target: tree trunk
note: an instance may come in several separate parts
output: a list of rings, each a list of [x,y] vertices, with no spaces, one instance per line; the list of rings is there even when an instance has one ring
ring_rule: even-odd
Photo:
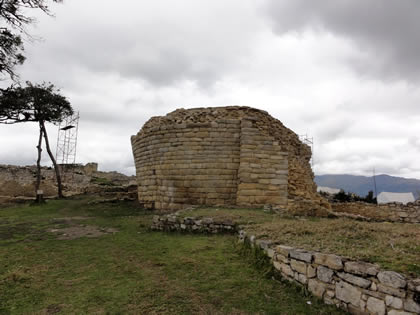
[[[38,203],[42,203],[43,201],[39,196],[38,192],[40,188],[41,180],[41,166],[40,161],[41,163],[42,143],[43,131],[41,125],[40,125],[38,146],[37,147],[38,152],[37,165],[37,171],[36,175],[37,177],[35,189],[36,197],[36,202]]]
[[[62,190],[62,185],[60,171],[53,154],[50,149],[48,137],[44,121],[40,121],[40,123],[44,137],[46,145],[46,148],[50,158],[54,166],[56,177],[58,189],[58,197],[60,198],[64,198],[64,196]]]

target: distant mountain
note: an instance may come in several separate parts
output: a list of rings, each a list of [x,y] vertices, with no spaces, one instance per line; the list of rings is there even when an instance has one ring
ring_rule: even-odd
[[[324,186],[334,188],[342,189],[347,192],[353,192],[360,196],[366,196],[370,190],[374,191],[374,184],[373,177],[360,176],[340,174],[341,175],[319,175],[315,176],[315,181],[318,186]],[[378,195],[381,191],[392,192],[412,192],[416,198],[420,198],[420,180],[416,179],[411,179],[386,175],[375,175],[377,190]]]

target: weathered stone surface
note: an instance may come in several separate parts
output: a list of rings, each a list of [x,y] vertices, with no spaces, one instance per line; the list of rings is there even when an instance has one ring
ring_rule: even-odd
[[[305,263],[303,262],[292,259],[291,258],[290,265],[293,270],[305,275],[306,275],[307,269],[307,267]]]
[[[336,284],[336,298],[344,302],[349,303],[357,307],[361,306],[360,305],[361,295],[361,291],[356,287],[349,284],[343,281],[341,281]]]
[[[349,273],[354,273],[352,274],[367,276],[365,275],[369,275],[376,276],[377,275],[379,271],[379,267],[375,265],[369,263],[352,261],[345,262],[344,269],[344,270]]]
[[[276,269],[280,271],[284,274],[290,277],[294,277],[294,272],[290,267],[289,265],[282,263],[278,262],[274,262],[274,265]]]
[[[385,299],[386,306],[389,306],[395,309],[402,309],[403,305],[403,303],[402,299],[398,298],[393,296],[387,295]]]
[[[274,261],[273,264],[276,270],[277,269],[279,271],[281,271],[281,263],[277,261]]]
[[[348,312],[353,315],[369,315],[369,313],[365,312],[358,307],[352,306],[354,305],[349,304],[347,308]]]
[[[308,265],[307,268],[307,276],[308,278],[312,278],[316,277],[316,267],[312,266],[313,265]]]
[[[408,288],[413,291],[418,292],[420,293],[420,279],[414,279],[409,281],[408,282]]]
[[[414,300],[410,299],[406,299],[405,301],[404,299],[404,310],[418,314],[420,314],[420,304],[416,303]]]
[[[342,279],[350,283],[358,286],[362,288],[367,288],[371,285],[371,281],[360,277],[355,276],[351,274],[343,272],[340,272],[336,274]]]
[[[307,282],[308,281],[306,276],[302,274],[297,274],[298,278],[297,276],[297,280],[302,284],[306,284]]]
[[[296,249],[294,249],[289,252],[289,256],[292,258],[310,263],[312,262],[312,253],[302,250]]]
[[[369,297],[367,301],[367,303],[366,307],[369,312],[374,315],[385,315],[386,313],[386,309],[384,301],[377,299],[373,297]]]
[[[381,292],[395,296],[403,298],[406,296],[406,291],[400,289],[392,288],[394,287],[389,287],[380,283],[376,286],[378,287],[378,291]]]
[[[326,267],[322,266],[318,266],[317,269],[317,278],[322,281],[330,284],[333,278],[334,272],[330,269]]]
[[[391,310],[386,314],[391,315],[415,315],[414,313],[402,311],[396,310]]]
[[[272,258],[273,260],[275,253],[275,252],[273,248],[268,248],[264,251],[266,251],[268,257]]]
[[[393,271],[382,271],[377,274],[377,277],[381,283],[387,286],[395,288],[403,288],[405,287],[407,283],[404,277],[400,274]]]
[[[326,290],[327,286],[327,285],[315,279],[309,279],[308,284],[308,290],[314,295],[320,298],[322,298]]]
[[[283,245],[279,245],[276,247],[276,251],[277,253],[282,255],[287,258],[288,256],[289,258],[289,252],[295,248]]]
[[[315,253],[314,254],[314,262],[317,264],[323,265],[329,267],[330,269],[339,270],[343,269],[343,265],[342,258],[339,256],[331,254]]]
[[[182,209],[187,205],[236,205],[254,207],[272,206],[273,209],[294,208],[322,211],[329,207],[317,193],[310,164],[311,148],[300,141],[298,136],[266,112],[254,108],[237,106],[226,107],[180,109],[161,117],[154,117],[147,121],[138,134],[131,137],[132,148],[135,161],[139,200],[146,208],[164,210]],[[291,207],[287,207],[289,199],[293,201]]]

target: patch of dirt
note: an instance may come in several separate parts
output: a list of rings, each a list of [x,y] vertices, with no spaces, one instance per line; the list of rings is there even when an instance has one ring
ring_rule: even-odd
[[[75,216],[73,217],[68,217],[54,218],[52,219],[52,223],[57,224],[70,224],[74,222],[72,221],[78,221],[85,220],[89,219],[89,217]]]
[[[74,226],[58,229],[50,229],[46,231],[53,233],[57,235],[57,239],[62,240],[71,240],[80,238],[84,237],[91,238],[95,238],[103,236],[109,234],[113,234],[118,232],[118,230],[113,228],[101,228],[97,226],[77,225],[79,226]]]

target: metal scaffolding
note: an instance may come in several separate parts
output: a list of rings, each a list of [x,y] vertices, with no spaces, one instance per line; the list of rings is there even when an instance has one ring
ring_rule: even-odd
[[[299,138],[304,144],[308,145],[311,149],[312,154],[310,162],[312,167],[313,167],[314,163],[314,141],[313,137],[309,137],[306,133],[305,135],[299,135]]]
[[[66,171],[70,170],[75,163],[76,159],[78,131],[79,117],[80,119],[79,112],[78,112],[73,115],[68,117],[59,124],[58,131],[57,143],[56,154],[56,161],[61,167],[62,172],[64,178]]]

